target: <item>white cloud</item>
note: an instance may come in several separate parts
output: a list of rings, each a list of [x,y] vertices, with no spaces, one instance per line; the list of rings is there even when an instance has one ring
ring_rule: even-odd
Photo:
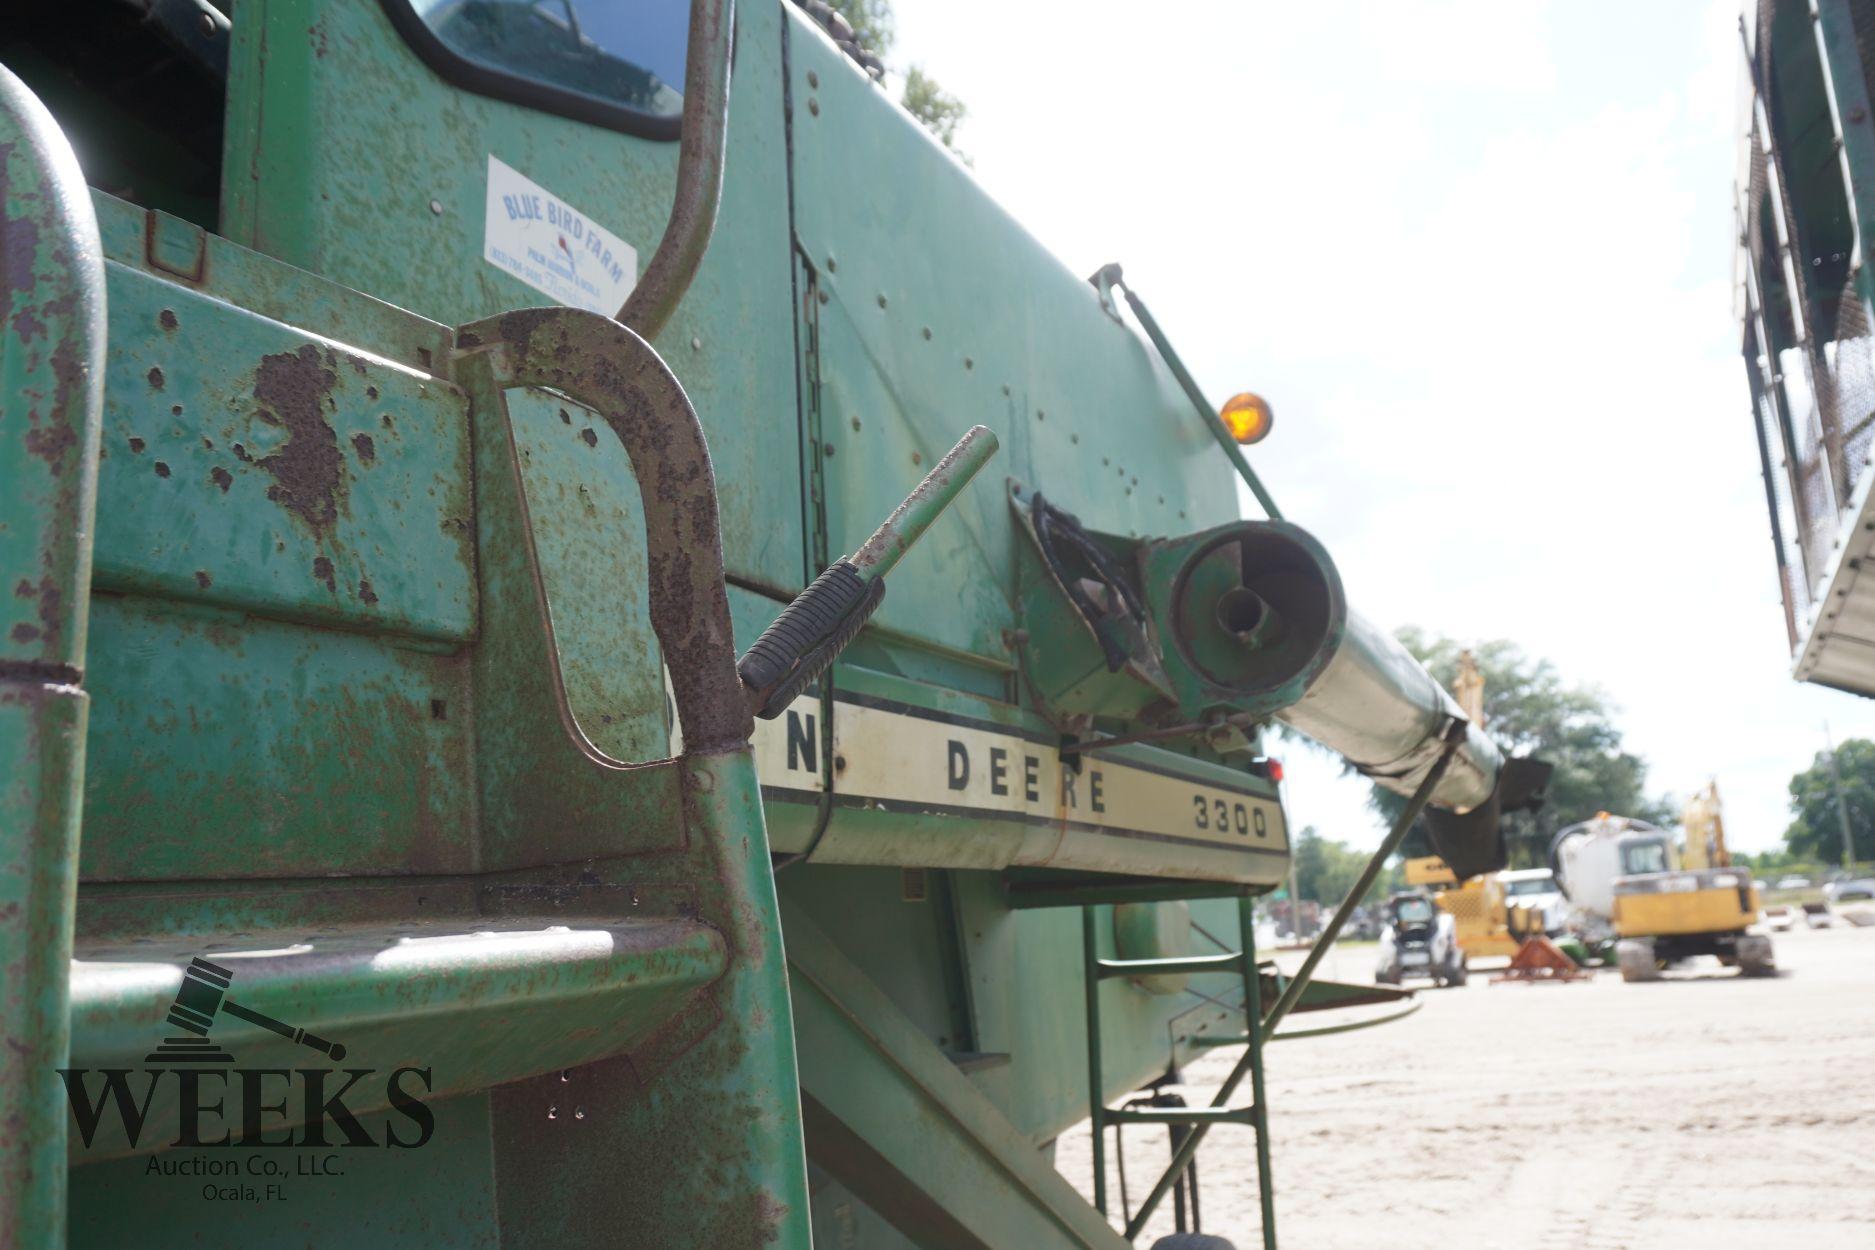
[[[1324,537],[1360,610],[1383,624],[1414,623],[1461,638],[1506,637],[1611,694],[1655,788],[1685,794],[1717,775],[1736,842],[1751,850],[1776,844],[1787,819],[1782,787],[1818,748],[1825,716],[1839,734],[1875,735],[1875,704],[1791,682],[1730,297],[1731,185],[1739,50],[1730,0],[1650,6],[1428,5],[1027,5],[899,0],[899,62],[921,62],[972,110],[959,138],[987,186],[1077,271],[1119,259],[1213,395],[1253,386],[1276,403],[1277,433],[1254,457],[1286,512]],[[1359,787],[1328,764],[1299,761],[1289,791],[1295,819],[1360,842],[1376,835]]]

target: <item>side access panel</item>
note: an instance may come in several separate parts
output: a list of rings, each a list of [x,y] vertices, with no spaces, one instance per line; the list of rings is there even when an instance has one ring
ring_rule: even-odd
[[[1237,495],[1230,469],[1143,337],[1102,310],[1093,286],[1064,266],[989,196],[969,172],[800,13],[789,9],[789,63],[796,232],[819,297],[806,313],[815,319],[829,551],[852,551],[924,471],[973,423],[995,429],[1004,447],[996,462],[925,536],[874,619],[878,627],[929,646],[1007,666],[1011,656],[1002,632],[1014,627],[1014,545],[1002,480],[1023,479],[1099,530],[1136,536],[1189,532],[1236,518]]]
[[[631,245],[640,273],[661,237],[673,200],[678,143],[625,133],[463,90],[433,71],[393,28],[381,0],[244,0],[233,28],[222,222],[229,238],[451,326],[551,300],[485,259],[491,156]],[[683,383],[705,427],[715,465],[729,575],[784,594],[804,585],[793,303],[782,91],[781,0],[739,3],[725,185],[713,239],[695,280],[656,345]],[[623,449],[603,438],[590,450],[603,469],[590,484],[591,506],[600,513],[635,504],[636,492]],[[654,0],[658,7],[684,10],[683,0]]]

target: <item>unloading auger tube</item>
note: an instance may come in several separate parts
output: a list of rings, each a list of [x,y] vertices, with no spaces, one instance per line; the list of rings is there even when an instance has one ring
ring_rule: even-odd
[[[1243,521],[1159,546],[1146,554],[1147,590],[1161,638],[1169,639],[1165,659],[1186,714],[1273,716],[1345,758],[1360,772],[1402,796],[1411,795],[1444,751],[1446,727],[1456,720],[1467,724],[1466,735],[1432,794],[1425,816],[1439,853],[1461,878],[1501,868],[1505,860],[1499,817],[1538,801],[1552,766],[1529,758],[1507,759],[1486,734],[1467,721],[1457,703],[1397,640],[1348,608],[1337,568],[1319,541],[1293,522]]]
[[[1364,775],[1402,796],[1409,795],[1440,755],[1444,726],[1464,715],[1454,699],[1394,637],[1349,610],[1341,638],[1330,659],[1299,702],[1277,713],[1280,720],[1344,757]],[[1468,724],[1465,738],[1431,798],[1425,817],[1441,856],[1460,878],[1500,869],[1506,861],[1500,829],[1501,813],[1528,805],[1546,782],[1551,766],[1529,759],[1506,759],[1496,744],[1476,726]]]

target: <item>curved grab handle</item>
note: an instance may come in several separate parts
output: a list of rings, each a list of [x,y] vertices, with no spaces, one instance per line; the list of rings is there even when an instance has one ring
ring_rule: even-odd
[[[733,750],[746,745],[754,728],[739,678],[726,593],[719,514],[710,454],[696,414],[677,379],[650,345],[634,331],[603,315],[571,308],[538,308],[505,313],[458,328],[457,353],[487,357],[498,385],[549,387],[600,413],[626,449],[640,488],[648,549],[650,619],[666,658],[687,753]]]

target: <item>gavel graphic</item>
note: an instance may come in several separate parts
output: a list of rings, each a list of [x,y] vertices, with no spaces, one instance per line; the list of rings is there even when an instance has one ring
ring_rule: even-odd
[[[335,1062],[344,1060],[346,1048],[225,998],[234,972],[197,957],[185,970],[183,981],[167,1016],[168,1023],[199,1037],[206,1037],[218,1011],[261,1026],[295,1043],[301,1044],[327,1055]]]

